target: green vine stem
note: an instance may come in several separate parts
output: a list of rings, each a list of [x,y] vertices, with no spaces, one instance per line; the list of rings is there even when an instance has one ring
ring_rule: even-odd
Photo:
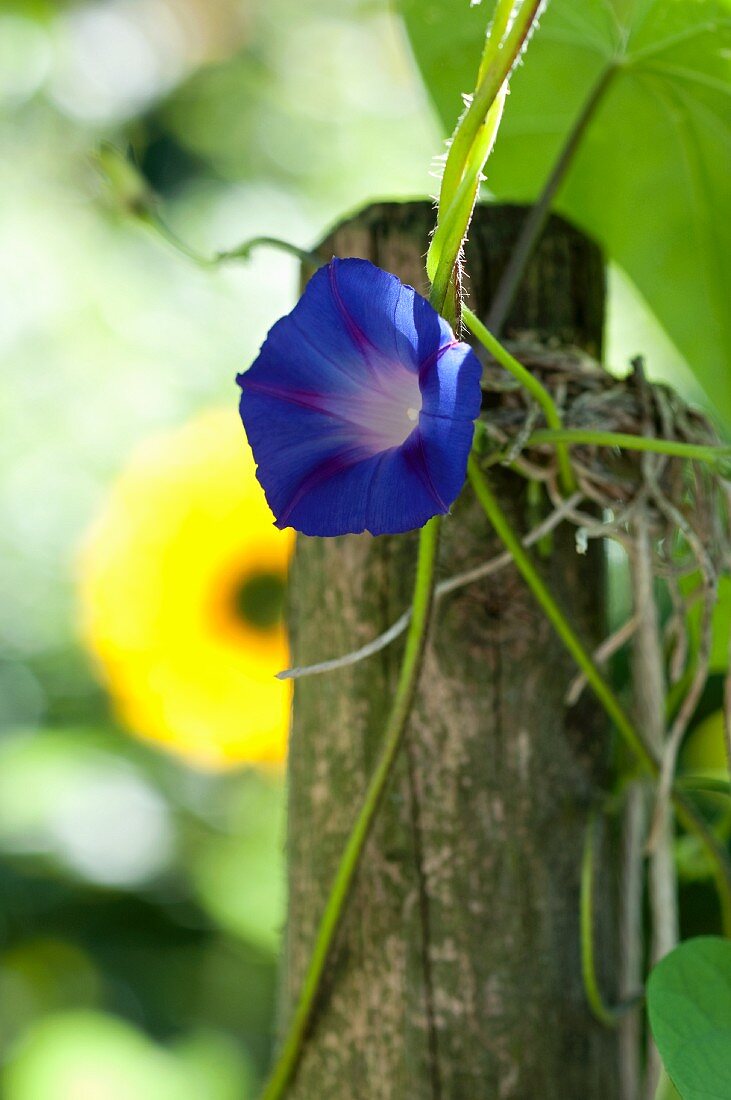
[[[453,273],[461,251],[478,191],[481,172],[492,146],[497,131],[506,90],[504,86],[526,43],[544,0],[524,0],[517,10],[506,0],[498,0],[494,22],[487,35],[478,73],[477,89],[467,109],[458,122],[450,144],[441,184],[437,223],[427,268],[435,269],[433,305],[448,316],[455,312],[448,304],[449,287],[454,286]]]
[[[363,803],[340,860],[315,937],[315,943],[288,1031],[274,1067],[260,1100],[278,1100],[284,1095],[296,1069],[316,1003],[330,950],[360,858],[402,742],[420,673],[433,600],[435,568],[441,521],[437,515],[420,532],[411,620],[398,682],[377,765],[370,779]]]
[[[582,672],[608,716],[644,771],[656,780],[660,774],[660,764],[640,733],[634,726],[533,565],[519,538],[510,525],[479,466],[473,453],[468,460],[468,478],[488,520],[512,556],[517,567],[561,640]],[[710,828],[675,783],[672,798],[678,820],[689,832],[693,832],[703,844],[713,862],[715,879],[720,899],[724,932],[731,938],[731,865],[727,854],[718,842]]]
[[[488,29],[486,46],[483,51],[478,77],[478,85],[482,82],[488,67],[502,44],[505,35],[513,12],[514,0],[496,0],[492,21]]]
[[[635,1004],[635,1000],[619,1006],[611,1006],[606,1003],[601,992],[596,971],[594,944],[594,924],[595,914],[594,899],[596,856],[600,821],[598,813],[594,810],[590,815],[587,825],[582,857],[580,888],[580,928],[582,976],[586,998],[593,1015],[604,1026],[612,1028],[616,1026],[624,1012]]]
[[[596,813],[592,813],[587,826],[581,865],[580,906],[580,926],[582,975],[586,997],[592,1013],[599,1022],[608,1027],[616,1026],[618,1017],[616,1013],[605,1003],[599,987],[596,971],[594,952],[594,902],[595,850],[597,841],[598,821]]]
[[[463,305],[462,316],[465,326],[495,359],[519,382],[541,407],[552,435],[551,442],[555,442],[562,483],[566,492],[573,492],[577,487],[571,466],[567,447],[561,442],[562,428],[561,417],[551,396],[535,376],[530,373],[515,357],[511,355],[471,310]]]
[[[432,301],[436,308],[443,311],[450,288],[453,284],[455,262],[461,251],[463,242],[478,195],[482,170],[493,146],[501,120],[508,84],[502,84],[495,101],[488,112],[483,126],[472,150],[465,169],[465,174],[449,206],[440,217],[437,227],[433,235],[426,259],[427,273],[432,283]]]
[[[271,236],[254,236],[235,248],[218,252],[213,257],[213,264],[238,260],[248,260],[252,252],[261,247],[269,247],[287,253],[309,267],[319,267],[322,262],[321,258],[308,250],[299,247],[284,239]]]
[[[505,80],[508,76],[528,37],[543,0],[526,0],[514,15],[512,24],[500,48],[487,64],[476,92],[466,112],[462,117],[455,131],[445,165],[440,196],[440,206],[448,207],[464,175],[471,151],[488,112]]]
[[[553,428],[534,431],[526,440],[524,446],[529,447],[545,444],[556,444],[557,446],[588,445],[619,448],[654,453],[715,464],[728,462],[731,458],[731,446],[693,444],[675,440],[638,436],[633,434],[579,429],[557,429]]]
[[[270,236],[255,236],[230,249],[220,251],[210,255],[206,255],[194,249],[179,237],[155,210],[139,215],[141,221],[181,254],[202,268],[212,268],[230,262],[240,261],[245,262],[249,260],[253,251],[263,247],[268,247],[289,254],[305,265],[316,268],[320,266],[322,260],[314,253],[301,248],[282,238]]]
[[[471,455],[468,462],[468,476],[476,496],[490,523],[511,554],[515,563],[555,630],[589,683],[607,713],[645,771],[655,775],[659,770],[659,766],[652,752],[634,727],[591,657],[558,606],[523,547],[519,538],[510,525],[486,479],[480,470],[475,456]]]

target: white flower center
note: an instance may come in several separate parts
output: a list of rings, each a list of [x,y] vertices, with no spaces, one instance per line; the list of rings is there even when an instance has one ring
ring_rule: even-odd
[[[327,399],[329,410],[352,426],[355,441],[371,454],[376,454],[402,445],[415,429],[422,406],[422,397],[416,372],[399,363],[389,363],[386,369],[379,370],[377,380],[369,379],[369,385],[347,395],[340,394],[336,397]]]
[[[417,374],[397,363],[387,372],[381,372],[382,389],[369,389],[361,393],[361,408],[358,420],[365,432],[364,443],[373,454],[401,446],[413,431],[418,420],[422,405],[422,397],[419,387]]]

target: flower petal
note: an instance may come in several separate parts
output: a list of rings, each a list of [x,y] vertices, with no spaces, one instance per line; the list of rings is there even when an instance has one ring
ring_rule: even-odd
[[[473,421],[466,419],[450,419],[421,412],[419,430],[419,437],[422,448],[420,458],[429,476],[435,495],[449,506],[455,501],[465,481],[467,462],[474,434]]]
[[[480,411],[480,363],[467,345],[456,341],[448,325],[422,296],[367,261],[335,260],[312,277],[295,309],[272,328],[253,366],[237,378],[242,390],[240,411],[258,467],[257,473],[279,527],[290,526],[306,534],[326,536],[368,530],[375,534],[409,530],[448,510],[463,484],[472,435],[472,422]]]
[[[306,479],[286,516],[278,522],[279,526],[290,525],[304,534],[330,536],[367,531],[374,535],[402,533],[422,526],[436,514],[448,512],[448,504],[439,497],[423,457],[419,433],[415,431],[411,440],[402,448],[395,448],[363,460],[350,463],[343,457],[326,460]],[[463,469],[457,492],[465,481]]]
[[[420,387],[422,395],[422,413],[454,419],[474,421],[479,414],[481,405],[480,381],[482,372],[480,361],[469,346],[452,338],[451,342],[441,347],[438,352],[423,362],[420,371]]]
[[[447,513],[451,502],[443,498],[433,480],[424,459],[421,435],[417,430],[401,448],[392,450],[384,455],[374,476],[368,507],[367,529],[373,534],[399,533],[421,527],[434,515]]]
[[[351,259],[344,260],[334,259],[328,267],[332,292],[342,313],[347,315],[352,328],[368,346],[389,362],[395,356],[399,360],[416,368],[442,345],[454,340],[451,329],[427,301],[410,286],[401,283],[396,277],[365,260]]]
[[[278,526],[291,526],[306,535],[333,536],[349,533],[362,533],[367,527],[367,510],[372,481],[381,457],[373,455],[358,462],[348,462],[347,456],[339,455],[325,461],[303,481],[289,511],[278,520]]]
[[[303,408],[297,404],[251,390],[243,389],[240,405],[241,416],[245,424],[249,442],[257,464],[257,477],[264,490],[269,505],[280,526],[295,526],[289,522],[281,522],[305,480],[324,464],[333,461],[341,454],[353,452],[353,446],[342,424],[325,413]]]

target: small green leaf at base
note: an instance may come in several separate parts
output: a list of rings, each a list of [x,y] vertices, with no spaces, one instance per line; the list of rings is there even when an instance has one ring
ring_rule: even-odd
[[[651,1029],[668,1074],[682,1100],[731,1100],[731,942],[716,937],[698,937],[682,944],[662,960],[651,973],[647,991],[648,1007]]]

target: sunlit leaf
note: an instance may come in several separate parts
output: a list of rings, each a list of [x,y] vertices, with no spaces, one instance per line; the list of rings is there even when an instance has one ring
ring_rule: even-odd
[[[531,202],[538,196],[571,128],[596,84],[610,68],[613,73],[554,206],[599,240],[613,259],[623,267],[692,368],[715,410],[731,424],[731,316],[726,304],[731,283],[731,88],[729,84],[731,25],[729,0],[567,0],[551,0],[524,63],[514,75],[500,136],[488,167],[488,187],[500,199]],[[460,93],[472,90],[489,9],[460,0],[399,0],[418,64],[448,133],[461,109]]]
[[[718,1100],[731,1094],[731,942],[713,937],[699,937],[681,944],[655,967],[649,979],[647,993],[650,1022],[654,1038],[668,1073],[683,1100]]]

